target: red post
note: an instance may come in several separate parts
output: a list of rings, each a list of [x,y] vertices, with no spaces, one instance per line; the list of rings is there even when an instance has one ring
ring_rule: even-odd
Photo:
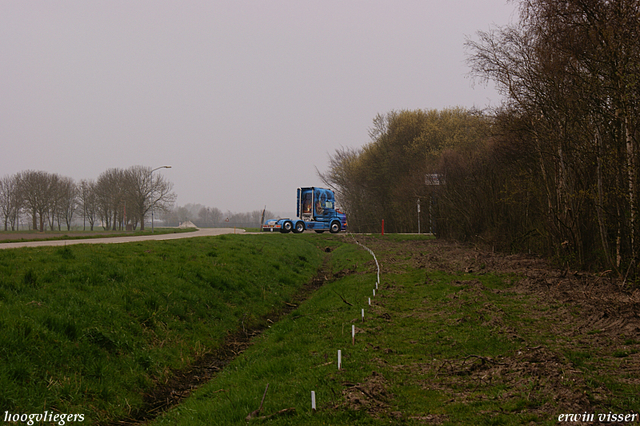
[[[384,235],[384,219],[382,219],[382,235]]]

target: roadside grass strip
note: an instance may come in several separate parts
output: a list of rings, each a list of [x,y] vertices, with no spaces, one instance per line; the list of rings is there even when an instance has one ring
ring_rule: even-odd
[[[170,378],[173,371],[186,367],[218,346],[229,333],[262,324],[268,314],[281,310],[297,291],[315,275],[322,262],[323,252],[308,239],[292,238],[271,238],[267,235],[226,235],[171,241],[146,242],[112,245],[78,245],[63,247],[0,250],[0,408],[11,413],[55,412],[84,414],[84,425],[133,417],[143,408],[143,395]]]
[[[353,234],[350,234],[356,244],[368,251],[370,253],[374,260],[376,265],[376,284],[375,288],[379,290],[380,278],[380,266],[377,258],[374,252],[369,248],[365,246],[358,241],[357,240]]]

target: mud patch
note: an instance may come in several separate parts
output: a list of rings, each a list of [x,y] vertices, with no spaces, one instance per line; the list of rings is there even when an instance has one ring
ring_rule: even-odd
[[[345,389],[341,392],[345,401],[341,406],[334,408],[346,408],[352,410],[363,410],[374,417],[378,417],[381,413],[385,413],[389,407],[388,401],[392,396],[387,391],[388,384],[385,378],[381,374],[374,371],[371,375],[366,378],[363,383],[351,384],[353,383],[344,383]]]
[[[505,390],[499,394],[499,398],[505,406],[504,411],[514,411],[514,407],[520,407],[529,413],[570,412],[579,412],[590,409],[591,405],[586,395],[586,386],[581,372],[571,368],[553,352],[543,347],[518,349],[512,356],[495,358],[471,355],[459,360],[444,360],[436,369],[435,377],[445,377],[434,384],[424,383],[425,388],[442,391],[451,396],[455,402],[471,403],[497,397],[496,393],[490,391],[493,386],[498,385]]]
[[[534,296],[542,303],[557,307],[557,320],[563,324],[563,333],[574,336],[586,333],[598,333],[614,339],[634,339],[640,341],[640,289],[629,285],[623,285],[623,279],[609,271],[599,274],[555,268],[544,259],[535,256],[520,254],[506,255],[455,242],[436,240],[415,240],[396,242],[363,236],[360,240],[378,254],[384,272],[397,269],[399,264],[415,268],[456,273],[473,273],[477,274],[496,273],[519,277],[509,291]],[[467,281],[455,281],[450,284],[481,297],[482,284],[475,280]],[[394,254],[393,260],[383,256],[392,249]]]

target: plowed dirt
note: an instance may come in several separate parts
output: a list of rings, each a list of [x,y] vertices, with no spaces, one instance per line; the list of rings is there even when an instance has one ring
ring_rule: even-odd
[[[471,355],[466,358],[414,365],[398,365],[394,367],[410,372],[412,376],[435,375],[440,380],[424,382],[425,389],[440,391],[453,396],[451,402],[469,404],[479,401],[478,392],[468,391],[469,383],[476,383],[478,387],[493,385],[506,388],[500,399],[508,401],[515,395],[537,394],[537,400],[545,403],[522,408],[529,413],[540,413],[542,418],[557,418],[559,413],[600,413],[614,409],[627,413],[637,413],[625,401],[635,400],[635,395],[622,395],[614,383],[640,385],[640,288],[623,283],[623,279],[609,271],[599,274],[555,268],[542,258],[525,255],[506,255],[447,241],[418,241],[392,242],[371,238],[359,240],[375,252],[382,266],[382,273],[394,273],[402,263],[412,267],[450,272],[513,274],[519,278],[508,291],[534,302],[523,304],[522,316],[541,319],[535,324],[544,324],[544,329],[536,329],[504,320],[501,310],[489,302],[470,320],[479,321],[493,331],[517,342],[520,349],[509,355],[494,358]],[[481,301],[482,283],[476,280],[450,283],[462,287],[464,292]],[[556,337],[548,345],[533,345],[528,342],[537,332]],[[411,419],[427,424],[439,424],[447,420],[445,415]],[[455,309],[460,300],[454,295],[445,307]],[[368,408],[372,415],[381,408],[374,404]],[[348,392],[347,401],[353,401],[355,392]],[[360,398],[356,398],[361,406],[368,407]],[[597,424],[593,423],[572,422],[572,424]]]

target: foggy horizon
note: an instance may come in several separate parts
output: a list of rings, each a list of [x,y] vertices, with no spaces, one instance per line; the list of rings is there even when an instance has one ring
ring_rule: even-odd
[[[491,84],[486,87],[472,82],[465,59],[464,40],[495,25],[504,26],[514,19],[517,6],[505,0],[408,1],[290,1],[190,2],[59,1],[53,2],[0,0],[0,52],[4,60],[0,67],[2,103],[0,134],[4,154],[0,156],[0,177],[26,170],[39,170],[79,179],[93,179],[109,168],[173,166],[157,172],[173,183],[178,205],[200,204],[227,212],[248,212],[265,208],[273,212],[294,212],[297,186],[323,186],[315,170],[326,171],[330,154],[341,147],[358,148],[369,142],[368,132],[376,115],[403,109],[485,108],[501,104],[501,98]]]

